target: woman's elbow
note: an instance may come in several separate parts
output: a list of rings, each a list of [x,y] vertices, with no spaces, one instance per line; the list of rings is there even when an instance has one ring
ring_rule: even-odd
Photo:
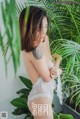
[[[48,82],[52,80],[50,76],[50,75],[45,77],[42,79],[46,82]]]

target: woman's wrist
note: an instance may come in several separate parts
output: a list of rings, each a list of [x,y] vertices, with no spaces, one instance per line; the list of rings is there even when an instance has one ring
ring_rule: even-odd
[[[60,62],[54,62],[54,68],[57,69],[59,68],[60,64]]]

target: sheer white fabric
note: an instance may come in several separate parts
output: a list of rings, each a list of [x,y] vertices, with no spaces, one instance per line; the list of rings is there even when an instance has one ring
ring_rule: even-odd
[[[51,100],[52,103],[54,92],[54,91],[56,88],[56,84],[54,79],[50,80],[52,81],[46,82],[41,78],[43,77],[39,77],[35,83],[33,84],[32,89],[29,94],[28,97],[27,105],[28,104],[29,106],[29,101],[30,101],[36,98],[43,97],[49,97]],[[53,62],[51,62],[48,64],[48,68],[54,67],[53,66]],[[60,80],[59,79],[59,81],[60,81]]]
[[[52,80],[48,82],[44,82],[44,80],[40,77],[39,77],[36,82],[33,86],[31,91],[28,96],[28,102],[27,102],[29,105],[29,101],[33,100],[34,98],[43,97],[49,97],[51,100],[52,102],[53,96],[53,91],[55,88],[55,84],[54,80]]]
[[[58,90],[56,90],[58,98],[59,98],[60,104],[64,103],[63,102],[62,91],[62,86],[61,82],[59,69],[57,69],[57,73],[58,79],[57,77],[57,82],[56,89]],[[54,67],[54,63],[52,62],[50,62],[49,67],[49,68]]]

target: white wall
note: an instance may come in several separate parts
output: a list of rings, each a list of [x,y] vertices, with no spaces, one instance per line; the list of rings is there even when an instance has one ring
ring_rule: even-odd
[[[13,99],[18,97],[18,95],[16,93],[18,90],[26,86],[19,80],[18,76],[16,77],[14,77],[14,74],[12,61],[9,62],[8,67],[8,71],[7,69],[8,73],[8,77],[6,77],[5,72],[4,60],[1,54],[1,50],[0,52],[0,112],[3,111],[7,111],[9,116],[9,118],[7,119],[19,119],[17,118],[21,119],[23,119],[21,118],[25,116],[23,115],[19,117],[17,117],[11,114],[11,113],[15,108],[14,106],[10,104],[10,101]],[[27,76],[27,74],[24,67],[22,60],[21,58],[21,62],[20,71],[19,69],[18,75]],[[21,55],[22,57],[22,54]]]
[[[15,98],[19,97],[18,96],[16,93],[18,90],[26,86],[19,80],[18,76],[20,75],[25,76],[27,77],[27,73],[26,72],[28,71],[26,71],[24,66],[22,57],[22,53],[21,52],[20,63],[21,61],[20,66],[16,77],[14,77],[14,72],[12,60],[11,59],[8,65],[7,72],[8,70],[8,77],[6,77],[5,73],[5,69],[4,60],[2,55],[1,48],[0,49],[0,112],[3,111],[7,111],[8,113],[8,119],[24,119],[22,118],[26,115],[16,116],[12,115],[11,112],[13,112],[16,107],[13,106],[13,104],[12,106],[10,102]],[[1,9],[0,12],[0,28],[3,34],[4,30],[1,14]],[[8,53],[9,55],[9,50]]]

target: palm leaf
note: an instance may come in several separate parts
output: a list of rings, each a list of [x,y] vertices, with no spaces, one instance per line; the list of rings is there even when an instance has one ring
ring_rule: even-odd
[[[80,60],[80,45],[78,43],[64,39],[60,39],[53,41],[51,45],[52,45],[53,48],[54,46],[54,51],[51,52],[55,52],[61,55],[62,55],[64,61],[65,59],[66,61],[66,68],[65,66],[66,71],[64,71],[68,74],[75,72],[77,71],[74,71],[78,68],[79,70],[80,66],[80,65],[75,65],[78,64],[79,64]]]
[[[20,58],[19,60],[20,56],[20,47],[21,49],[20,40],[20,35],[18,23],[16,14],[15,5],[15,1],[13,1],[9,0],[11,1],[9,2],[6,0],[4,2],[5,4],[5,8],[2,2],[2,5],[1,3],[2,12],[2,16],[5,29],[4,34],[5,32],[6,38],[5,47],[4,47],[1,45],[3,52],[5,52],[7,56],[7,52],[9,48],[10,52],[10,56],[11,55],[13,60],[15,73],[16,73],[17,69],[17,67],[18,67],[20,63]],[[3,45],[4,43],[4,39],[5,41],[4,36],[2,39],[1,37],[2,43]],[[7,62],[8,62],[6,59],[6,64],[7,66]],[[13,12],[14,13],[11,12],[12,10]]]
[[[16,6],[17,18],[19,19],[20,14],[21,12],[26,6],[25,2],[21,0],[17,0],[16,2]]]
[[[80,105],[80,94],[79,94],[76,101],[75,108],[79,105]]]

